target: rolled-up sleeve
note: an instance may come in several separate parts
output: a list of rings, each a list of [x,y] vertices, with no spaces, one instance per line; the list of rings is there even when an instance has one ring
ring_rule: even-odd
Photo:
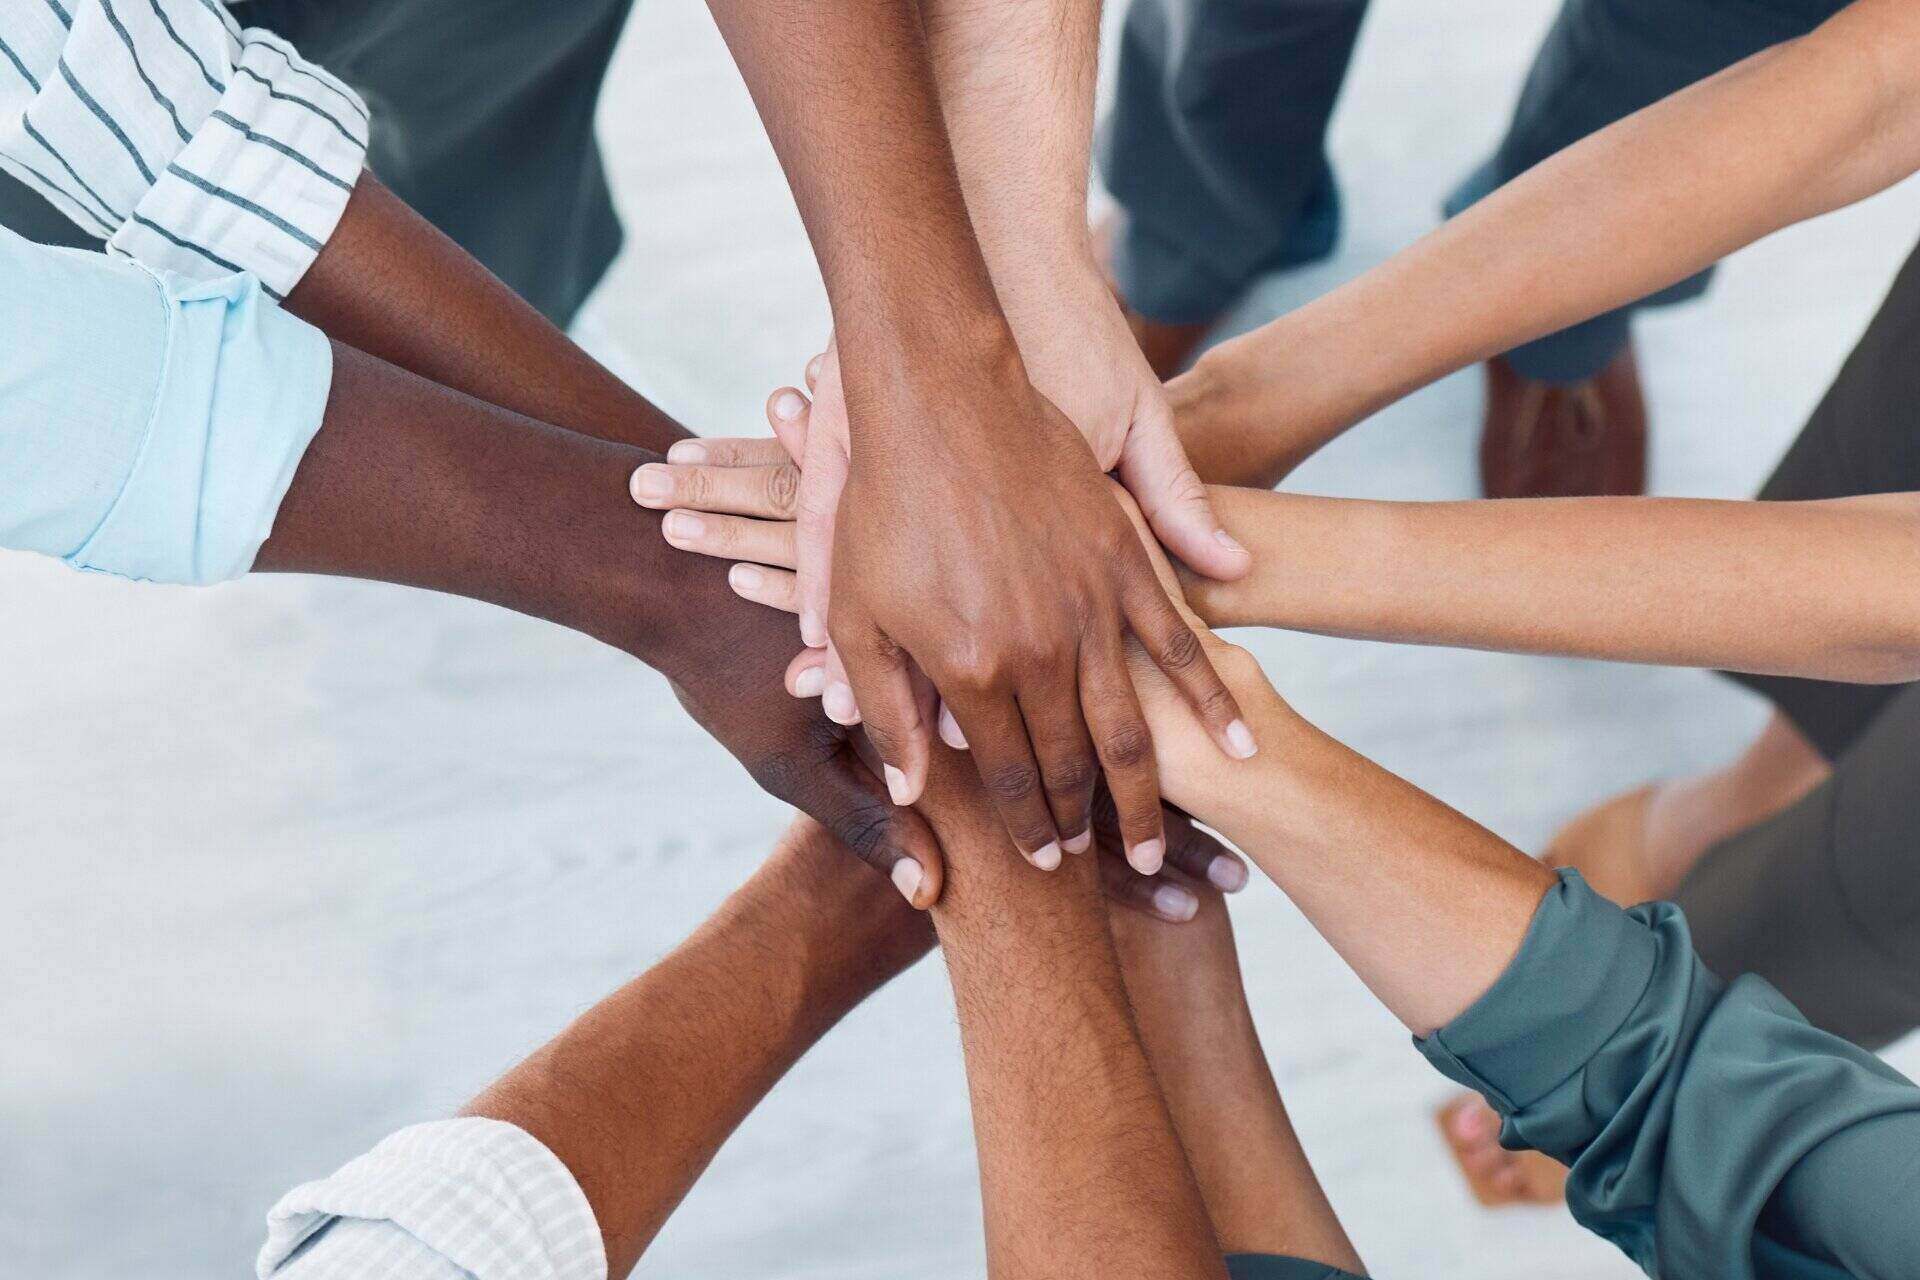
[[[485,1118],[468,1117],[413,1126],[396,1133],[327,1178],[293,1189],[269,1212],[267,1239],[255,1261],[259,1280],[355,1280],[376,1275],[405,1280],[605,1280],[607,1265],[596,1218],[570,1170],[541,1143],[515,1125]]]
[[[200,585],[238,576],[249,569],[324,413],[331,382],[331,349],[323,334],[274,305],[250,275],[196,281],[100,254],[39,246],[0,230],[0,546],[59,557],[77,568],[142,580]]]
[[[1501,1115],[1503,1146],[1544,1151],[1568,1165],[1567,1202],[1577,1221],[1619,1246],[1649,1273],[1671,1278],[1904,1277],[1920,1252],[1920,1088],[1868,1052],[1813,1027],[1773,987],[1750,975],[1725,984],[1699,962],[1680,909],[1660,902],[1621,911],[1567,870],[1537,911],[1521,951],[1488,994],[1419,1046],[1441,1072],[1481,1093]]]
[[[242,28],[217,0],[21,0],[0,7],[0,166],[41,193],[114,251],[187,277],[207,280],[249,271],[277,300],[299,281],[339,222],[364,161],[369,119],[365,105],[350,88],[265,29]]]

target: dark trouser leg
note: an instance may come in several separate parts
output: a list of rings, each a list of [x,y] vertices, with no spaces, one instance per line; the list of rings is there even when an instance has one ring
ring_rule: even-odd
[[[1129,306],[1153,320],[1172,323],[1202,322],[1218,316],[1263,272],[1331,253],[1340,222],[1337,193],[1324,145],[1327,123],[1344,77],[1366,0],[1132,0],[1121,43],[1117,103],[1102,128],[1100,162],[1107,185],[1128,216],[1114,253],[1114,272]]]
[[[1231,1280],[1358,1280],[1351,1273],[1320,1263],[1297,1258],[1262,1254],[1238,1254],[1227,1256],[1226,1260]]]
[[[369,165],[394,191],[558,324],[567,325],[619,250],[621,235],[592,127],[602,79],[632,0],[572,0],[562,5],[523,0],[255,0],[242,16],[247,23],[275,29],[310,59],[350,82],[367,100],[374,118]]]
[[[1832,778],[1785,812],[1712,848],[1684,881],[1676,899],[1687,912],[1697,950],[1708,966],[1725,977],[1754,972],[1776,985],[1816,1025],[1870,1048],[1884,1045],[1920,1024],[1920,783],[1916,783],[1915,761],[1920,758],[1920,687],[1905,686],[1839,759]]]
[[[1861,685],[1780,677],[1733,676],[1770,699],[1835,766],[1831,779],[1787,811],[1711,848],[1682,884],[1676,899],[1686,908],[1702,958],[1725,977],[1753,971],[1775,983],[1817,1025],[1871,1047],[1886,1043],[1920,1024],[1920,787],[1914,765],[1920,758],[1920,685]],[[1904,265],[1874,320],[1760,495],[1765,500],[1809,500],[1920,489],[1920,436],[1912,422],[1920,392],[1920,250]]]
[[[1509,131],[1492,157],[1465,180],[1445,204],[1450,216],[1550,156],[1605,126],[1767,47],[1806,33],[1844,5],[1844,0],[1566,0],[1526,79]],[[1508,359],[1523,376],[1550,382],[1584,381],[1606,366],[1625,344],[1632,306],[1611,312],[1514,350]],[[1657,305],[1695,297],[1705,289],[1710,273],[1704,272],[1633,305]]]
[[[43,244],[95,250],[102,248],[102,241],[82,229],[36,191],[5,173],[0,173],[0,224],[29,240]]]

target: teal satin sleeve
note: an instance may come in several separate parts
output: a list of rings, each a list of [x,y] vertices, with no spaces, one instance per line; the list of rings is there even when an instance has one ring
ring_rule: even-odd
[[[295,469],[323,416],[331,380],[331,349],[322,333],[275,306],[251,275],[196,281],[150,270],[121,257],[38,245],[0,228],[0,546],[59,557],[79,569],[170,583],[206,584],[246,573],[266,536]]]
[[[1575,1217],[1663,1280],[1912,1276],[1920,1244],[1920,1089],[1871,1054],[1812,1027],[1770,986],[1754,976],[1723,984],[1697,960],[1680,909],[1660,902],[1623,911],[1592,892],[1575,872],[1565,870],[1538,910],[1515,961],[1479,1002],[1418,1046],[1437,1069],[1484,1096],[1502,1117],[1501,1142],[1511,1149],[1538,1149],[1570,1165],[1566,1199]]]

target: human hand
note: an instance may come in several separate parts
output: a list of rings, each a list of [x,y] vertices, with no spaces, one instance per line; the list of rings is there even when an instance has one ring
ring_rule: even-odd
[[[1076,852],[1088,843],[1085,812],[1091,794],[1092,762],[1084,753],[1091,732],[1103,733],[1110,784],[1120,800],[1126,843],[1137,869],[1151,873],[1165,853],[1155,789],[1130,691],[1114,681],[1118,636],[1094,633],[1085,610],[1037,567],[1034,556],[1059,566],[1058,527],[1100,528],[1109,548],[1126,528],[1105,481],[1085,463],[1085,450],[1054,414],[1044,422],[1075,481],[1081,515],[1065,521],[1006,521],[1009,506],[992,507],[975,491],[955,498],[952,486],[933,485],[945,496],[913,502],[920,512],[970,501],[974,516],[953,523],[976,532],[991,528],[1035,550],[1017,559],[1025,599],[1036,602],[1006,624],[1030,653],[1038,635],[1026,621],[1066,613],[1067,678],[1042,693],[1032,711],[1007,695],[1016,672],[994,673],[1002,688],[974,687],[963,696],[1013,745],[978,757],[984,774],[1001,787],[1000,809],[1023,852],[1042,865],[1057,865],[1062,844]],[[820,401],[812,407],[796,389],[783,389],[770,400],[769,415],[789,452],[808,461],[797,479],[783,464],[771,441],[685,441],[668,456],[676,465],[643,468],[635,477],[635,499],[653,507],[706,507],[670,513],[663,532],[676,546],[783,567],[739,566],[730,576],[742,595],[804,613],[808,470],[822,454],[822,413],[830,416],[837,365],[830,351],[808,371]],[[1127,570],[1119,586],[1080,567],[1056,570],[1060,577],[1080,584],[1117,632],[1122,615],[1155,646],[1180,683],[1204,708],[1224,749],[1250,755],[1251,738],[1194,654],[1161,588],[1143,591],[1150,570],[1136,543],[1122,540],[1106,560]],[[904,652],[942,651],[956,638],[976,659],[979,645],[961,622],[956,637],[941,636],[917,617],[903,615],[896,629],[920,638],[909,644],[877,628],[868,633],[892,640],[878,651],[891,662],[898,722],[909,727],[896,799],[911,798],[915,768],[923,768],[925,729],[933,721],[932,702],[913,693]],[[793,673],[799,694],[824,693],[829,715],[842,722],[858,718],[853,703],[870,712],[830,655]],[[964,618],[987,612],[977,573],[918,575],[934,588],[933,607]],[[885,570],[897,574],[932,560],[899,549],[907,540],[892,538]],[[949,743],[964,740],[967,713],[952,705],[938,717]],[[1086,686],[1102,690],[1106,698],[1082,726],[1076,702]],[[935,482],[986,472],[992,464],[940,467]],[[1051,758],[1039,761],[1025,743],[1027,725],[1037,721],[1051,731],[1034,739]],[[972,567],[998,554],[990,538],[984,546],[959,561]],[[1073,719],[1063,731],[1052,719],[1046,694]],[[844,476],[845,458],[829,448],[827,468]],[[798,528],[759,518],[798,515]],[[925,521],[901,518],[902,527],[921,528]],[[954,599],[956,585],[972,591],[970,598]]]

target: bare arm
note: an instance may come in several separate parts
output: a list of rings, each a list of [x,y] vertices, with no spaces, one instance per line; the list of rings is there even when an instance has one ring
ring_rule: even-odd
[[[1353,637],[1675,665],[1699,666],[1857,682],[1896,682],[1920,678],[1920,494],[1901,494],[1794,503],[1637,498],[1599,498],[1431,503],[1369,502],[1219,487],[1213,501],[1230,529],[1255,552],[1255,570],[1240,582],[1222,583],[1188,575],[1183,582],[1196,611],[1214,627],[1268,625]]]
[[[1169,388],[1188,447],[1202,476],[1210,482],[1271,486],[1328,439],[1386,404],[1456,369],[1655,291],[1780,228],[1861,199],[1920,169],[1920,10],[1905,0],[1857,0],[1812,34],[1768,50],[1625,119],[1540,164],[1367,274],[1284,317],[1218,348]]]
[[[1051,879],[1005,854],[1005,838],[984,810],[969,767],[944,751],[934,762],[926,807],[952,862],[949,888],[933,918],[956,994],[985,1199],[989,1274],[994,1277],[1225,1277],[1224,1265],[1201,1199],[1135,1031],[1090,857],[1073,857]]]
[[[796,1061],[847,1012],[930,949],[932,931],[877,880],[858,871],[820,828],[802,819],[788,832],[765,865],[688,940],[650,970],[597,1005],[475,1099],[466,1113],[511,1122],[535,1136],[568,1167],[588,1199],[603,1234],[610,1277],[626,1275],[731,1132]]]

